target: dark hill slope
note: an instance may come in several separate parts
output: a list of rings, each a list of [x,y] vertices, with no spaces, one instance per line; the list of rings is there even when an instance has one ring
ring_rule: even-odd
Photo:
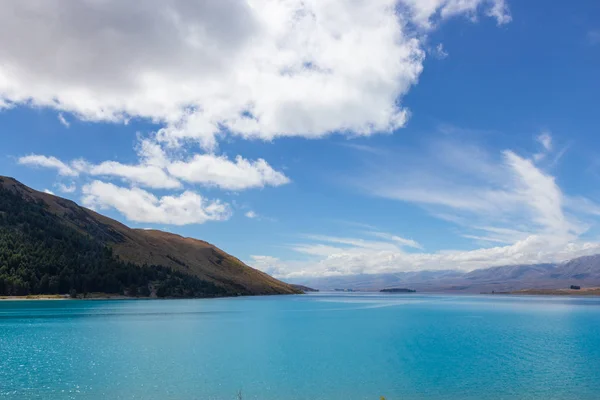
[[[175,290],[169,290],[162,294],[170,296],[189,296],[194,297],[219,295],[290,294],[300,292],[290,286],[246,265],[236,258],[206,242],[159,231],[131,229],[116,221],[80,206],[69,200],[34,190],[11,178],[0,177],[0,277],[6,295],[7,290],[31,293],[65,292],[65,288],[92,291],[89,286],[100,286],[110,292],[127,290],[131,286],[151,287],[158,281],[165,287],[179,287]],[[46,290],[46,281],[55,278]],[[123,278],[136,275],[141,274],[139,278]],[[99,281],[99,273],[104,280]],[[43,285],[38,284],[44,278]]]

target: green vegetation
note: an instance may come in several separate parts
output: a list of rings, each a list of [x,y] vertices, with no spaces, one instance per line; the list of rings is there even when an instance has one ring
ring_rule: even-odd
[[[42,200],[32,201],[25,199],[19,194],[0,187],[0,295],[10,296],[65,293],[74,298],[79,293],[98,292],[126,294],[136,296],[149,296],[153,290],[157,297],[211,297],[227,295],[225,289],[193,276],[161,266],[139,266],[119,260],[106,244],[75,228],[61,222],[60,218],[48,211],[47,206]]]
[[[380,292],[385,293],[415,293],[416,291],[416,290],[405,288],[386,288],[388,289],[384,289],[380,290]]]

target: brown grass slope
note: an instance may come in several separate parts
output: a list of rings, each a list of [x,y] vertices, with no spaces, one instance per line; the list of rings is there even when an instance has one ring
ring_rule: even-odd
[[[111,247],[115,255],[124,260],[139,265],[158,265],[167,266],[214,283],[225,288],[231,293],[244,294],[295,294],[301,292],[293,287],[247,265],[213,245],[204,241],[156,230],[132,229],[116,221],[63,198],[34,190],[12,178],[0,176],[0,185],[9,190],[20,193],[23,198],[30,201],[42,201],[47,204],[48,210],[60,218],[63,223],[89,235]]]

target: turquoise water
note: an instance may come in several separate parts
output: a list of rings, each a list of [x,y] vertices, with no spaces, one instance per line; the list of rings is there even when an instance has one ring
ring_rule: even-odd
[[[244,399],[283,400],[379,399],[382,394],[389,400],[447,399],[451,400],[522,399],[600,399],[600,299],[563,298],[352,294],[317,294],[313,295],[224,299],[145,301],[0,301],[0,399],[234,399],[241,388]]]

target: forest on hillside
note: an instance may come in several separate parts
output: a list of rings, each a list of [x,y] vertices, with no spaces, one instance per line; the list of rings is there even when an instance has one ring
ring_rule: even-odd
[[[61,294],[84,294],[94,292],[148,296],[153,290],[158,297],[208,297],[223,296],[228,294],[226,290],[211,283],[163,266],[139,266],[119,260],[105,243],[63,223],[60,218],[47,210],[47,205],[42,201],[29,201],[19,194],[0,187],[0,295]]]

